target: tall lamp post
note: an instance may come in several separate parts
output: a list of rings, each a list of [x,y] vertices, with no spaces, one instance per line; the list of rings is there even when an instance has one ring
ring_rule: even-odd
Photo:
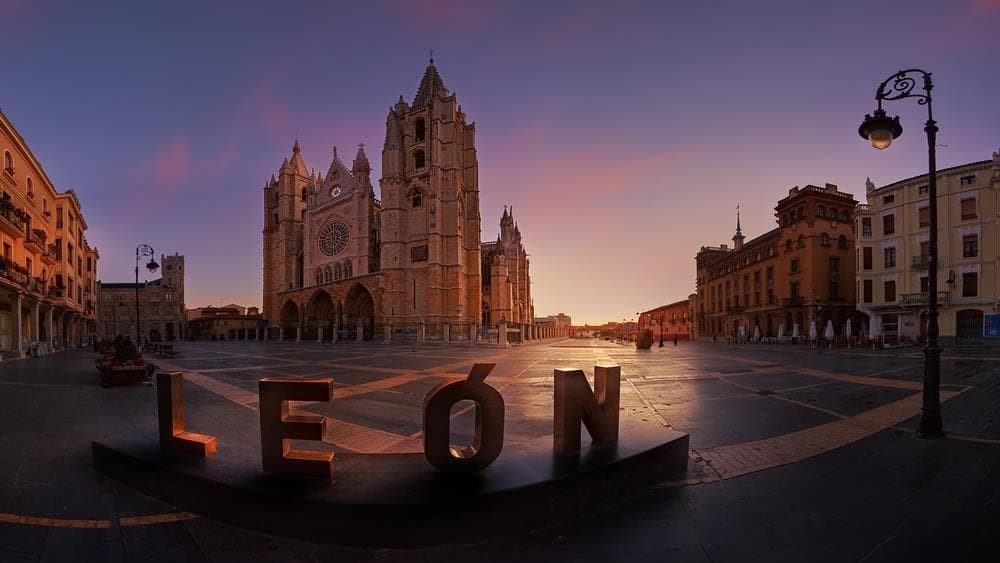
[[[138,278],[140,257],[150,257],[150,261],[145,265],[150,273],[155,273],[159,266],[153,257],[155,254],[154,250],[151,246],[144,244],[139,244],[136,249],[135,282],[136,323],[136,334],[137,336],[136,343],[137,349],[141,347],[140,309],[139,292],[139,283]]]
[[[929,187],[928,311],[927,342],[924,348],[924,372],[922,412],[917,436],[925,438],[934,438],[944,435],[940,405],[940,360],[937,288],[938,250],[936,164],[936,135],[938,128],[933,118],[931,91],[933,87],[931,73],[918,69],[905,69],[892,75],[880,84],[876,92],[877,108],[873,114],[866,115],[858,130],[860,136],[870,141],[874,148],[881,150],[889,147],[894,139],[901,135],[902,127],[898,117],[888,117],[882,107],[882,102],[906,98],[916,98],[918,105],[926,105],[929,115],[924,128],[927,136],[929,171],[928,181]],[[923,80],[923,93],[914,92],[919,78]]]

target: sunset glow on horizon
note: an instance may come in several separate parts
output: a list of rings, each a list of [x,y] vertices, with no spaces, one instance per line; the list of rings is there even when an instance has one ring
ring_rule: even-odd
[[[565,312],[577,324],[623,320],[643,310],[684,299],[696,289],[694,257],[701,245],[730,243],[740,206],[743,232],[751,239],[775,227],[773,206],[793,186],[834,184],[863,202],[866,177],[879,186],[926,172],[925,111],[912,103],[894,106],[906,132],[886,151],[876,151],[855,132],[863,116],[873,110],[875,86],[897,69],[918,66],[934,73],[939,169],[988,158],[1000,147],[1000,79],[995,72],[1000,45],[1000,0],[810,3],[710,2],[679,6],[664,2],[471,3],[459,1],[275,4],[259,2],[102,3],[1,1],[3,69],[0,104],[59,190],[75,189],[87,220],[89,242],[100,250],[99,278],[106,283],[132,280],[136,244],[147,243],[159,253],[185,255],[187,307],[261,304],[262,188],[298,140],[308,167],[325,174],[335,145],[346,161],[365,143],[377,191],[387,110],[400,97],[412,101],[432,49],[442,78],[476,128],[483,241],[495,240],[504,206],[512,206],[530,259],[536,317]]]

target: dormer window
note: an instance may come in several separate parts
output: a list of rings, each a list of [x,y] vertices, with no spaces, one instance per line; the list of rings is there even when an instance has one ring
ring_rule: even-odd
[[[418,118],[415,122],[414,134],[415,142],[423,142],[425,139],[425,122],[423,118]]]

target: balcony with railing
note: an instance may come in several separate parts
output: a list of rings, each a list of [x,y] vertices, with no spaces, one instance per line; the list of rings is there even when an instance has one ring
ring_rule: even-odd
[[[911,256],[911,269],[924,270],[929,267],[929,255],[921,255],[917,256]]]
[[[856,206],[856,215],[871,215],[872,211],[869,204],[860,204]]]
[[[25,247],[30,251],[40,254],[45,254],[47,248],[46,241],[47,236],[44,230],[40,229],[32,229],[28,234],[24,242]]]
[[[25,268],[14,262],[6,258],[0,257],[0,277],[10,283],[23,287],[28,285],[30,276]]]
[[[900,306],[915,306],[913,307],[927,306],[928,302],[929,292],[921,292],[917,293],[911,293],[901,294],[898,302]],[[938,306],[948,306],[950,302],[950,293],[947,291],[938,291],[937,296]]]
[[[56,249],[57,248],[55,244],[50,244],[46,246],[45,252],[41,253],[41,258],[44,263],[48,265],[55,264],[58,260],[58,255]]]
[[[0,229],[15,238],[22,238],[25,234],[23,211],[17,208],[8,200],[0,200]]]

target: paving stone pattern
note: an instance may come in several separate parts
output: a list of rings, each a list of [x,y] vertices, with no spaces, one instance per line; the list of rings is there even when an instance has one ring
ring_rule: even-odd
[[[1000,523],[1000,360],[986,352],[944,351],[942,396],[948,439],[926,441],[913,435],[920,406],[922,359],[919,351],[830,350],[791,346],[749,346],[689,342],[643,351],[605,341],[565,341],[521,346],[508,351],[434,346],[255,342],[181,343],[178,358],[157,361],[163,369],[184,370],[188,428],[206,432],[222,427],[240,437],[240,447],[258,451],[257,379],[272,375],[333,377],[338,385],[331,403],[297,403],[295,408],[332,417],[328,448],[341,451],[382,452],[421,451],[421,399],[429,388],[448,378],[465,376],[474,361],[498,364],[487,380],[502,392],[506,403],[506,448],[551,433],[551,373],[556,367],[577,367],[591,376],[595,363],[623,366],[622,408],[692,435],[689,475],[580,520],[524,537],[502,538],[485,545],[414,551],[356,550],[271,537],[241,530],[186,513],[95,475],[90,467],[90,440],[155,425],[155,403],[151,387],[100,389],[89,351],[0,363],[0,561],[128,561],[471,560],[796,561],[990,560],[976,550],[992,546]],[[467,406],[453,412],[453,440],[468,440],[474,414]]]

